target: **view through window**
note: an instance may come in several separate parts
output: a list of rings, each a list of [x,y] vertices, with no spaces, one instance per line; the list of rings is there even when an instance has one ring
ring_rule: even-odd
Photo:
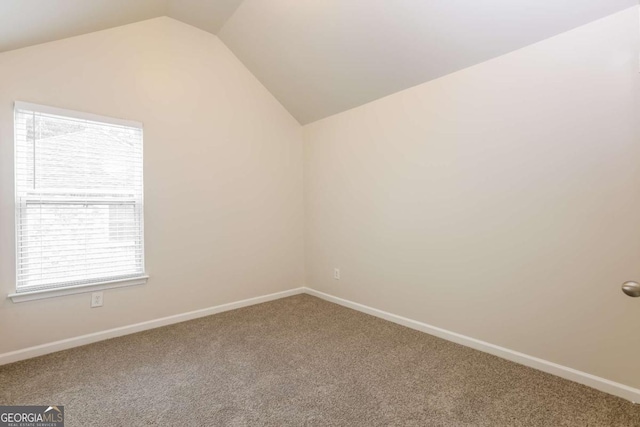
[[[143,134],[141,124],[132,122],[24,103],[15,103],[15,172],[16,186],[17,292],[128,280],[144,276],[143,201]]]

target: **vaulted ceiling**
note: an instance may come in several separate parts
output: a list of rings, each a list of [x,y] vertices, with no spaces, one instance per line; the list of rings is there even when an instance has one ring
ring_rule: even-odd
[[[216,34],[243,0],[0,0],[0,52],[87,33],[161,16],[169,16]]]
[[[302,124],[311,122],[484,61],[558,34],[637,4],[636,0],[324,0],[1,0],[0,5],[0,52],[108,28],[160,16],[169,16],[218,35],[250,70]]]

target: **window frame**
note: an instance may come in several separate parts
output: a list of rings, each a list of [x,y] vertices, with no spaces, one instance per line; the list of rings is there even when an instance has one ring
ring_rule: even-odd
[[[89,113],[41,105],[18,101],[14,101],[14,121],[13,125],[14,137],[14,226],[15,248],[14,252],[15,260],[15,292],[7,295],[14,303],[81,293],[92,292],[108,289],[139,285],[147,283],[149,277],[146,269],[145,254],[144,200],[144,131],[142,122],[126,120]],[[18,167],[16,136],[17,131],[15,115],[18,110],[27,110],[77,119],[136,128],[140,129],[142,141],[141,147],[142,163],[141,191],[139,207],[141,211],[140,219],[141,259],[142,272],[134,277],[127,277],[110,280],[95,279],[91,282],[31,290],[18,290],[19,255],[19,227],[18,206],[23,202],[19,196],[18,189],[18,181],[15,174]],[[47,192],[40,190],[35,190],[34,192]],[[136,207],[135,199],[131,199]]]

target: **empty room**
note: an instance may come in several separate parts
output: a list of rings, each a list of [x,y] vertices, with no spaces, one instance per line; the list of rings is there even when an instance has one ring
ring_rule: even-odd
[[[149,426],[640,426],[640,135],[640,5],[631,0],[0,0],[0,427]]]

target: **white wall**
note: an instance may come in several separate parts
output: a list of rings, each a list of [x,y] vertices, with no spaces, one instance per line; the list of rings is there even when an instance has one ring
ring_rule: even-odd
[[[621,282],[640,279],[640,84],[638,57],[638,8],[633,8],[495,59],[306,126],[305,184],[306,284],[312,288],[639,388],[640,302],[622,295]],[[333,267],[341,267],[342,280],[333,280]]]
[[[106,291],[104,308],[89,309],[89,293],[16,304],[2,297],[0,301],[0,353],[121,326],[302,286],[303,282],[303,152],[301,127],[215,36],[168,18],[158,18],[126,26],[0,54],[0,295],[15,291],[13,168],[13,100],[20,100],[144,122],[146,265],[151,278],[147,285]]]

